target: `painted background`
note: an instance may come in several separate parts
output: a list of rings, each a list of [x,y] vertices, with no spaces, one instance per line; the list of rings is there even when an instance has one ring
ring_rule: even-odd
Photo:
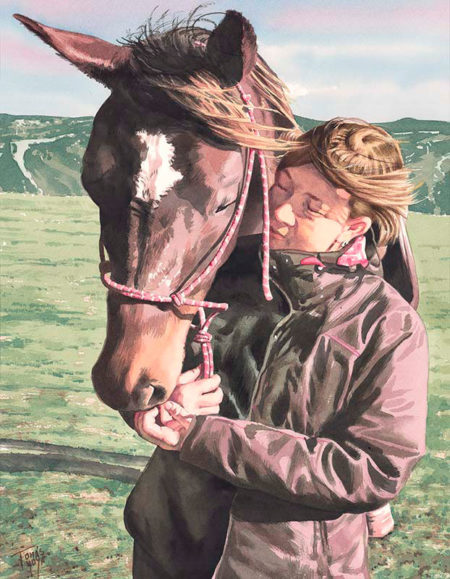
[[[105,320],[105,294],[97,275],[97,243],[98,229],[96,209],[82,191],[79,180],[80,162],[89,133],[93,115],[109,93],[58,57],[10,16],[17,11],[50,25],[96,35],[112,42],[139,28],[155,6],[149,1],[63,0],[4,0],[1,4],[0,176],[2,287],[2,364],[0,396],[3,414],[0,426],[1,577],[127,577],[131,567],[131,542],[122,524],[122,509],[133,480],[152,448],[136,437],[113,411],[98,403],[90,383],[90,369],[103,342]],[[257,0],[240,3],[240,8],[255,27],[261,54],[290,87],[293,109],[304,129],[333,116],[354,116],[381,123],[402,142],[403,152],[418,185],[419,199],[409,224],[421,285],[421,314],[427,326],[431,350],[428,453],[393,507],[398,529],[389,538],[371,544],[373,577],[446,577],[450,571],[445,555],[448,503],[446,456],[449,410],[444,388],[448,381],[450,343],[446,326],[449,293],[450,155],[449,93],[449,6],[446,0],[417,1],[283,0]],[[165,0],[164,9],[189,11],[197,4],[186,0]],[[236,6],[220,1],[206,6],[204,11],[219,12]]]

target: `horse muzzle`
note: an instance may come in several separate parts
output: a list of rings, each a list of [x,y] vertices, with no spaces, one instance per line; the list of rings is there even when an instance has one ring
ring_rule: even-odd
[[[99,360],[92,370],[92,382],[95,390],[101,401],[114,410],[135,412],[150,409],[166,401],[169,396],[167,388],[153,381],[143,373],[139,378],[136,383],[127,388],[127,378],[116,380],[105,365]]]

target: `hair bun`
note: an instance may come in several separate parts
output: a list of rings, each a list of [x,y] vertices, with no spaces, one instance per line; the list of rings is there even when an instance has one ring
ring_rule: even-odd
[[[379,145],[384,141],[373,129],[373,127],[352,126],[350,127],[346,136],[345,143],[346,148],[354,153],[369,156],[375,146]]]

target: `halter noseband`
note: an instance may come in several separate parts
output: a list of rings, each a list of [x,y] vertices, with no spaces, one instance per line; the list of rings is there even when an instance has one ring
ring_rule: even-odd
[[[205,378],[212,376],[214,372],[213,355],[211,343],[212,337],[208,330],[212,321],[220,312],[228,310],[228,304],[191,299],[186,297],[204,281],[219,263],[229,244],[239,224],[243,214],[248,195],[254,164],[255,154],[258,155],[261,171],[263,195],[263,224],[262,247],[263,251],[262,270],[262,288],[266,300],[271,301],[272,297],[269,285],[269,205],[267,167],[262,150],[249,149],[244,175],[244,181],[241,195],[233,216],[214,256],[202,272],[183,288],[167,296],[157,294],[120,284],[112,280],[109,274],[111,270],[110,263],[106,258],[104,246],[101,237],[99,246],[100,256],[99,268],[102,282],[106,288],[129,298],[150,303],[170,303],[178,307],[185,305],[198,307],[199,321],[198,330],[192,341],[201,344],[203,359],[203,374]],[[248,115],[252,123],[256,123],[251,100],[251,95],[244,92],[241,85],[237,83],[237,88],[242,99],[246,106]],[[206,317],[205,309],[217,310]],[[259,134],[255,127],[255,134]]]

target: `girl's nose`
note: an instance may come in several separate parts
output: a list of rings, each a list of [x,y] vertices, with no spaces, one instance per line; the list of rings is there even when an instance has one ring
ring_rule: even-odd
[[[285,224],[289,226],[294,226],[296,221],[295,214],[293,210],[292,203],[286,202],[281,205],[274,210],[274,215],[276,220],[281,224]]]

